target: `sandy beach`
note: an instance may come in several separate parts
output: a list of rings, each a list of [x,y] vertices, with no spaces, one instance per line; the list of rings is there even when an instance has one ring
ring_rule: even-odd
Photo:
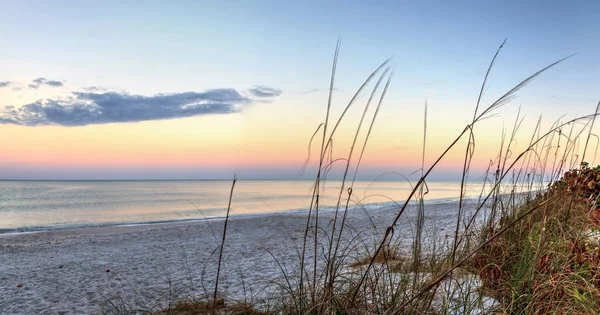
[[[128,303],[138,303],[148,305],[152,303],[167,303],[170,297],[182,294],[196,296],[213,291],[217,257],[215,253],[219,243],[223,224],[222,219],[161,224],[68,229],[24,234],[0,234],[0,314],[101,314],[103,305],[121,299]],[[282,273],[272,255],[290,272],[298,265],[306,219],[306,213],[286,213],[247,217],[235,217],[230,220],[223,256],[223,263],[219,289],[220,293],[231,299],[241,300],[246,298],[259,299],[272,287],[271,282],[282,278]],[[361,236],[365,244],[379,240],[397,212],[393,207],[369,211],[355,210],[349,212],[348,230]],[[452,223],[456,206],[455,202],[430,205],[426,208],[427,222],[435,222],[435,228],[444,235],[444,227]],[[414,207],[410,205],[396,235],[410,239],[414,230],[409,223],[414,217]],[[321,220],[326,223],[333,217],[333,213],[322,213]]]

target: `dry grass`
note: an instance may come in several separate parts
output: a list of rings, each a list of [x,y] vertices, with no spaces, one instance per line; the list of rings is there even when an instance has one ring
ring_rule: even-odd
[[[252,304],[245,302],[226,303],[223,298],[217,298],[216,303],[211,300],[204,299],[192,300],[186,299],[178,301],[173,305],[153,313],[152,315],[203,315],[208,314],[231,315],[265,315],[270,313],[258,311]]]
[[[357,268],[371,264],[371,263],[376,264],[387,265],[390,270],[394,271],[398,271],[402,270],[403,264],[409,259],[406,254],[401,253],[397,246],[391,247],[387,246],[374,257],[372,256],[366,256],[349,265],[352,268]]]

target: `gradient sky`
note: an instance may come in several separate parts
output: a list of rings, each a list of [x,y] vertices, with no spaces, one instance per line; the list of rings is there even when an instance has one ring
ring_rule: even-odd
[[[492,72],[482,106],[486,106],[528,75],[565,56],[580,53],[545,73],[519,93],[519,97],[476,128],[478,143],[475,170],[482,170],[497,153],[503,128],[511,128],[519,106],[524,116],[522,143],[527,141],[540,113],[547,127],[562,115],[567,118],[592,112],[600,97],[600,1],[339,1],[0,1],[0,132],[1,138],[0,179],[192,179],[231,178],[235,172],[243,178],[296,178],[307,155],[309,139],[324,117],[332,58],[339,35],[342,40],[333,104],[333,116],[338,115],[365,78],[383,61],[393,55],[394,76],[365,155],[361,176],[369,179],[384,172],[410,173],[420,167],[424,102],[428,103],[428,139],[426,163],[430,163],[469,122],[485,70],[499,45],[508,38]],[[351,109],[334,142],[334,154],[339,157],[346,155],[361,109],[357,107]],[[460,166],[464,148],[452,153],[441,167],[437,178],[451,178]],[[368,93],[362,94],[357,105],[364,106]],[[318,145],[314,144],[311,161],[316,161]],[[314,173],[310,166],[305,177]]]

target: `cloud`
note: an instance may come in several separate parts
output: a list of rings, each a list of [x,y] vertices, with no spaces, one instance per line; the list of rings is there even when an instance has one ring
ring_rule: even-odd
[[[7,86],[12,85],[13,82],[9,81],[0,81],[0,88],[9,87]]]
[[[89,87],[84,87],[83,90],[89,92],[104,92],[108,90],[106,89],[101,87],[93,86],[87,86]]]
[[[60,87],[64,86],[63,82],[54,80],[48,80],[42,77],[34,80],[27,86],[32,89],[37,89],[43,85],[49,86],[50,87]]]
[[[278,96],[283,92],[280,90],[275,88],[264,86],[258,85],[248,91],[254,96],[257,97],[274,97]]]
[[[295,95],[299,95],[316,93],[321,92],[328,92],[331,90],[328,88],[313,88],[315,89],[311,89],[295,92],[290,93],[290,94]],[[333,88],[333,91],[338,91],[338,89],[337,88]]]
[[[28,126],[53,125],[72,126],[81,126],[95,124],[136,122],[143,121],[181,118],[201,115],[237,113],[241,111],[241,105],[251,103],[252,99],[243,96],[234,89],[216,89],[203,92],[188,92],[172,94],[159,94],[152,96],[133,95],[128,93],[112,92],[99,93],[87,92],[73,92],[71,97],[64,99],[50,99],[37,101],[18,108],[10,106],[4,108],[4,112],[0,112],[0,124],[12,124]]]

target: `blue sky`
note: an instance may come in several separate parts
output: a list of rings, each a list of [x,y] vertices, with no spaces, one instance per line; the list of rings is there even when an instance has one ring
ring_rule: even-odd
[[[367,72],[382,59],[395,54],[398,73],[405,71],[423,81],[445,81],[456,78],[448,70],[465,73],[479,81],[481,76],[473,72],[482,71],[496,46],[505,38],[509,38],[508,48],[502,58],[508,68],[519,67],[536,61],[547,62],[575,52],[583,53],[568,65],[570,70],[586,76],[581,80],[592,79],[592,71],[581,71],[599,63],[600,45],[598,38],[600,4],[595,1],[573,3],[568,1],[457,1],[389,1],[356,3],[323,1],[247,1],[243,2],[153,1],[116,1],[91,2],[71,1],[12,1],[1,3],[0,8],[7,13],[0,22],[3,31],[1,56],[6,60],[34,61],[49,66],[65,66],[71,70],[75,79],[112,83],[118,85],[121,80],[140,79],[140,83],[128,83],[145,92],[195,87],[199,84],[219,86],[246,86],[264,80],[263,84],[282,84],[307,88],[327,80],[331,54],[338,35],[344,38],[342,61],[348,63],[353,72]],[[164,75],[169,76],[171,84],[152,79]],[[84,76],[83,70],[89,70],[101,78]],[[114,74],[128,74],[119,80]]]
[[[551,117],[582,114],[592,110],[600,96],[600,3],[596,1],[330,1],[101,1],[1,1],[0,11],[5,13],[0,21],[0,82],[13,82],[21,87],[38,78],[63,82],[65,87],[57,89],[0,89],[0,106],[22,106],[38,100],[64,98],[72,92],[91,87],[138,95],[152,95],[164,93],[203,92],[212,89],[231,89],[247,91],[257,85],[273,88],[282,92],[281,96],[272,99],[255,115],[284,115],[285,111],[293,109],[322,114],[326,94],[320,91],[327,88],[332,57],[337,38],[341,36],[343,40],[337,84],[339,100],[346,100],[367,75],[382,61],[393,55],[396,77],[386,100],[392,108],[386,114],[391,118],[415,114],[410,109],[427,98],[442,120],[450,112],[471,112],[482,79],[490,59],[501,42],[509,38],[493,71],[489,92],[490,100],[533,72],[558,59],[574,53],[579,54],[546,74],[521,93],[517,103],[527,108],[532,118],[542,112]],[[515,106],[507,111],[507,121],[513,120]],[[256,128],[256,123],[246,120],[244,124]],[[222,172],[228,176],[231,168],[224,167]],[[9,163],[0,161],[0,167],[7,167]]]

